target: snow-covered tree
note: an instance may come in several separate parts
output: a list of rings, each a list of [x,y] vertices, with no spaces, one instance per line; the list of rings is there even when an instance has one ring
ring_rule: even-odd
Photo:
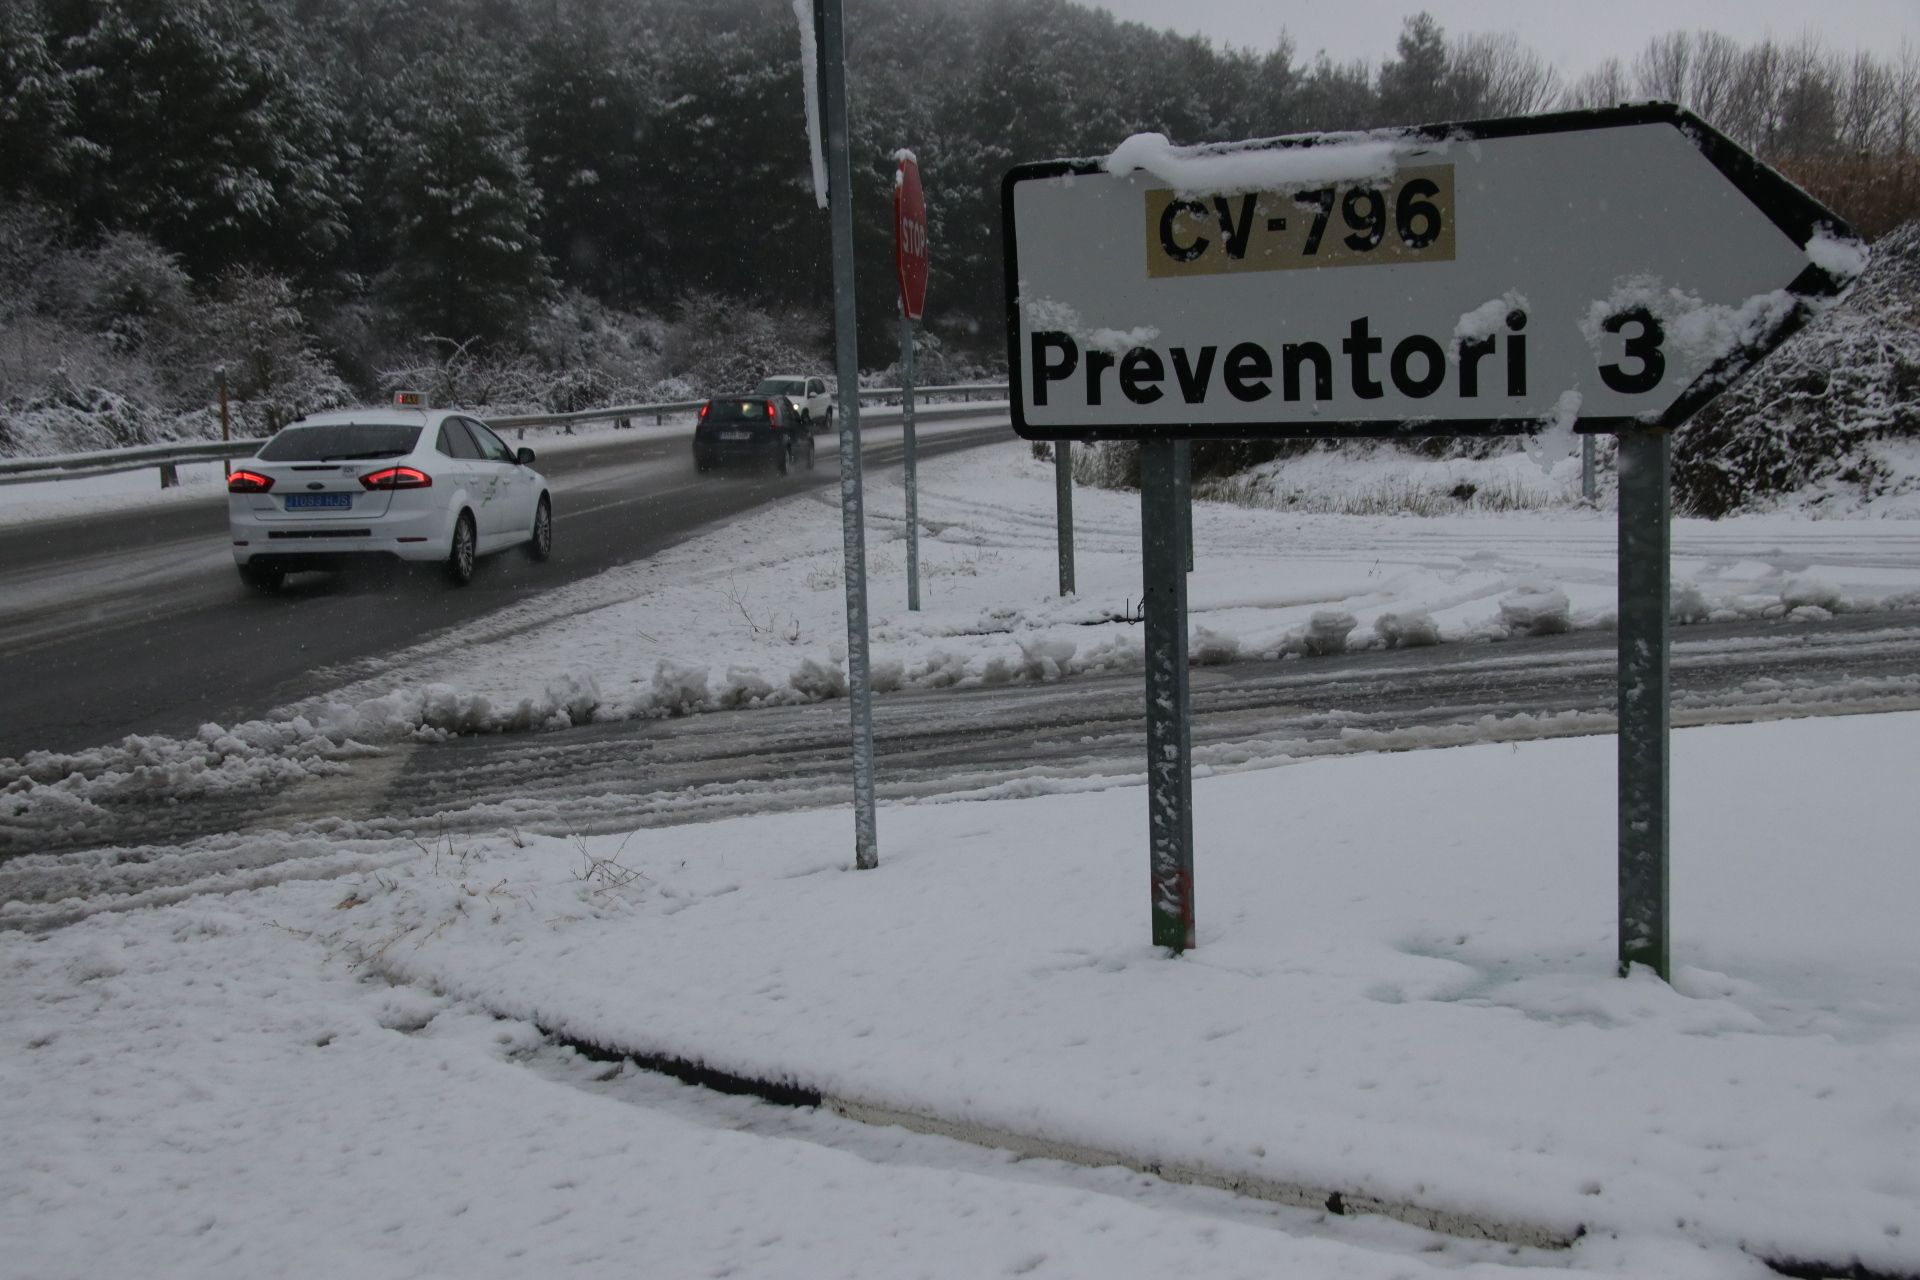
[[[626,306],[663,291],[669,250],[659,235],[648,177],[657,160],[647,144],[655,105],[647,82],[651,71],[616,45],[606,15],[591,11],[573,19],[559,18],[531,42],[519,91],[530,170],[543,198],[542,243],[559,279]]]
[[[401,117],[395,121],[396,143],[384,194],[391,202],[394,221],[394,260],[380,281],[379,293],[412,328],[413,337],[441,337],[455,342],[512,343],[522,337],[535,305],[550,292],[550,276],[539,242],[540,192],[534,182],[506,85],[468,72],[454,59],[433,62],[412,77]]]
[[[207,366],[202,377],[203,388],[212,384],[218,370],[224,367],[234,416],[242,434],[269,433],[303,414],[349,403],[352,397],[347,387],[317,350],[299,306],[296,291],[285,278],[238,267],[222,277],[204,314],[202,348]]]
[[[283,20],[264,0],[49,0],[49,35],[72,94],[75,138],[81,153],[62,189],[83,227],[139,229],[178,254],[196,276],[209,277],[236,262],[275,264],[297,271],[319,268],[341,242],[353,195],[343,161],[347,148],[333,104],[290,51]]]
[[[39,0],[11,0],[0,7],[0,192],[17,193],[43,191],[64,180],[86,147],[76,130],[73,87],[49,48],[49,35]]]

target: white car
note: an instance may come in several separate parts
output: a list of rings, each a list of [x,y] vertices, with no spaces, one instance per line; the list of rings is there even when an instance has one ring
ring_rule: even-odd
[[[754,390],[756,394],[765,395],[779,394],[787,398],[792,414],[811,431],[833,423],[833,399],[822,377],[802,375],[774,375],[761,380]]]
[[[448,578],[458,586],[471,580],[477,557],[520,544],[535,561],[546,561],[552,549],[552,506],[546,479],[531,467],[535,455],[528,448],[515,451],[476,418],[456,410],[427,409],[410,393],[401,393],[393,407],[314,414],[285,427],[229,477],[229,512],[233,554],[242,580],[259,590],[276,590],[288,572],[336,568],[374,556],[443,564]]]

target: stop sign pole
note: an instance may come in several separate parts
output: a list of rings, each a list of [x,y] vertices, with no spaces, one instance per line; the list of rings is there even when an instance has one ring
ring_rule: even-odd
[[[905,508],[907,547],[908,607],[911,612],[920,610],[920,566],[918,548],[916,431],[914,412],[914,324],[923,314],[928,271],[929,238],[923,194],[914,153],[904,148],[894,153],[897,164],[894,193],[896,242],[896,266],[900,289],[900,359],[903,415]]]

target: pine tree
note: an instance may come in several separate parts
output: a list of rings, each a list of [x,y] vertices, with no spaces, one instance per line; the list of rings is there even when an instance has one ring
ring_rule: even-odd
[[[523,335],[534,307],[552,288],[539,240],[540,199],[515,122],[514,106],[504,85],[468,73],[457,59],[448,58],[413,74],[405,115],[396,124],[395,168],[387,183],[395,220],[394,262],[381,281],[379,292],[420,337],[510,344]]]
[[[337,112],[320,86],[300,76],[280,22],[261,0],[52,0],[50,34],[73,92],[76,133],[83,159],[74,166],[73,203],[83,227],[141,229],[181,256],[194,275],[205,278],[236,262],[267,263],[310,272],[323,264],[342,240],[352,194],[342,161],[347,153]]]
[[[649,179],[648,133],[655,106],[648,85],[650,69],[640,62],[635,49],[620,45],[604,15],[590,12],[572,20],[562,19],[540,33],[527,50],[527,68],[519,89],[530,170],[543,198],[542,244],[560,280],[618,305],[632,305],[650,295],[663,296],[667,250],[656,229]]]
[[[1422,11],[1406,19],[1396,45],[1396,57],[1380,66],[1377,82],[1379,125],[1408,125],[1444,119],[1455,114],[1449,81],[1449,52],[1444,32],[1430,13]]]
[[[37,0],[19,0],[0,7],[0,191],[52,197],[85,150],[76,133],[72,85],[53,56],[43,14]]]

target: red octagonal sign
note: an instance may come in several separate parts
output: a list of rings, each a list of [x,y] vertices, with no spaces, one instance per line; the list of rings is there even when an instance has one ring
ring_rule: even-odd
[[[911,152],[903,150],[895,154],[899,164],[896,176],[895,193],[896,261],[903,313],[910,319],[919,320],[923,313],[928,273],[928,254],[929,242],[924,201],[916,161]]]

